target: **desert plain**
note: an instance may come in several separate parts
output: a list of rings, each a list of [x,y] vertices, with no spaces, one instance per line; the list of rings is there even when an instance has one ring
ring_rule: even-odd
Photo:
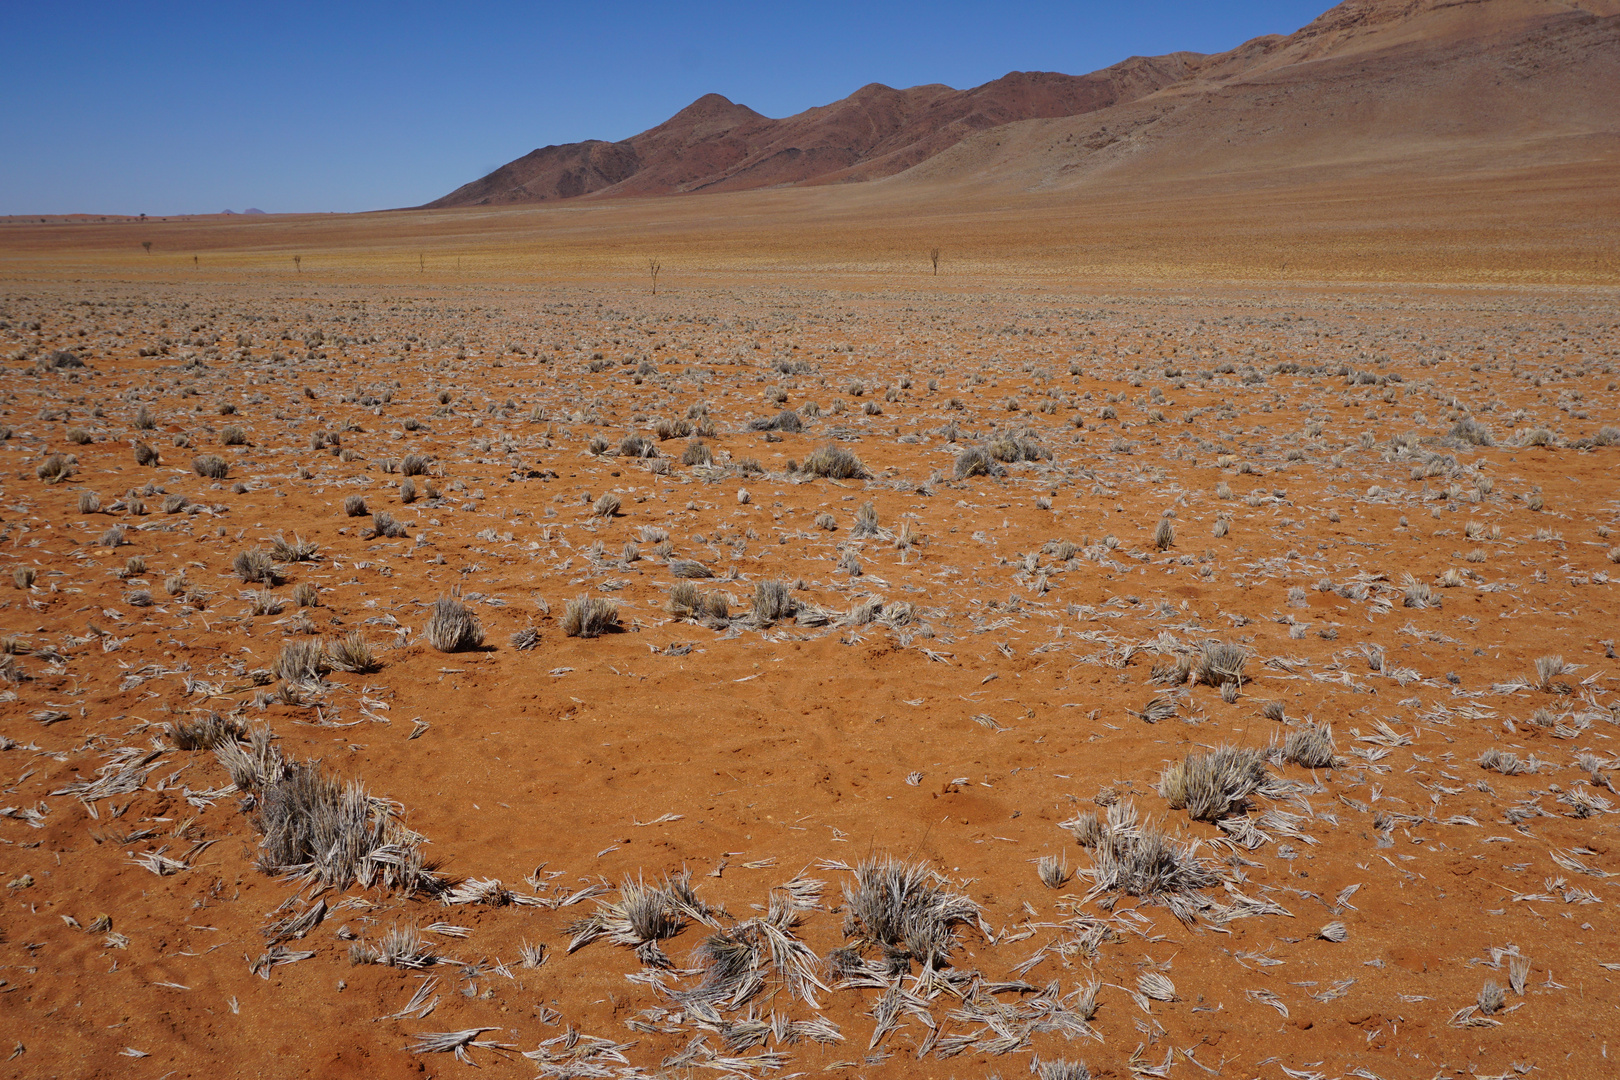
[[[368,1076],[971,1077],[1603,1077],[1620,1049],[1617,584],[1620,573],[1620,220],[1612,148],[1556,161],[1415,171],[1397,186],[1375,168],[1133,178],[1077,194],[937,176],[782,189],[344,216],[4,219],[0,227],[0,1046],[9,1075],[36,1077]]]

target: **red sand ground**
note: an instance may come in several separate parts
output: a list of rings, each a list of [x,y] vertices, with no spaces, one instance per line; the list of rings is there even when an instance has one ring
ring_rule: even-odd
[[[480,271],[399,274],[367,244],[374,219],[278,224],[339,253],[268,273],[273,249],[225,250],[258,223],[172,224],[216,252],[212,272],[122,254],[134,225],[7,225],[4,244],[3,618],[15,667],[5,690],[0,1032],[17,1076],[442,1075],[467,1068],[447,1054],[411,1054],[418,1034],[488,1027],[469,1055],[490,1076],[618,1074],[975,1077],[1082,1058],[1095,1076],[1606,1075],[1616,993],[1615,854],[1614,471],[1618,337],[1612,288],[1199,282],[1124,278],[1079,288],[1041,268],[946,276],[668,269],[654,298],[625,258],[615,282],[588,265],[570,281],[500,281],[491,248]],[[325,893],[326,920],[285,948],[314,955],[253,972],[298,886],[254,867],[260,836],[212,754],[175,750],[164,728],[200,710],[235,711],[281,746],[398,802],[449,880],[498,878],[517,895],[556,899],[592,884],[690,870],[699,898],[744,921],[798,873],[827,883],[796,933],[821,958],[845,943],[845,868],[877,853],[927,861],[982,909],[985,929],[958,926],[954,990],[902,982],[925,1001],[870,1046],[883,989],[828,987],[815,1010],[777,982],[711,1026],[669,998],[698,976],[664,971],[662,992],[632,950],[600,940],[569,954],[570,926],[617,892],[563,907],[452,905],[357,887]],[[1223,878],[1194,922],[1130,895],[1106,912],[1082,876],[1048,889],[1034,861],[1049,854],[1084,872],[1093,859],[1059,823],[1118,799],[1197,841]],[[1267,747],[1309,720],[1333,727],[1338,767],[1269,766],[1296,789],[1240,814],[1265,840],[1173,812],[1155,787],[1163,766],[1203,747]],[[761,580],[781,580],[832,623],[710,626],[669,615],[670,557],[703,562],[740,617]],[[329,675],[289,706],[266,678],[284,643],[360,631],[377,652],[380,671]],[[232,558],[278,534],[319,544],[316,559],[286,565],[279,614],[254,615]],[[1153,675],[1209,640],[1242,643],[1249,655],[1237,699]],[[349,963],[350,935],[375,944],[393,926],[465,928],[424,934],[445,961],[420,971]],[[485,626],[485,648],[445,655],[425,643],[426,604],[456,588]],[[749,1015],[832,1020],[844,1040],[726,1048],[721,1031]],[[1022,431],[1052,454],[993,477],[953,478],[958,451]],[[687,438],[657,442],[652,427],[707,402],[713,467],[681,465]],[[616,602],[623,631],[588,640],[563,634],[564,605],[584,593]],[[1031,1028],[1037,1011],[1099,981],[1089,1036]],[[820,480],[785,468],[831,441],[859,455],[870,480]],[[1509,985],[1507,948],[1530,958],[1527,985],[1492,1017],[1467,1012],[1487,980]],[[438,496],[403,505],[390,461],[426,454]],[[352,493],[407,525],[402,539],[368,539],[341,504]],[[128,758],[134,790],[84,801],[63,789]],[[621,1063],[552,1042],[546,1062],[516,1056],[571,1031],[623,1045]],[[823,413],[775,442],[744,424],[811,401]],[[663,947],[680,970],[712,930],[692,921]],[[1477,764],[1489,748],[1535,759],[1536,771],[1510,776]],[[663,465],[610,452],[631,431],[655,440]],[[438,1004],[423,1018],[392,1019],[426,977]],[[1465,414],[1495,433],[1489,448],[1447,439]],[[72,476],[47,485],[36,470],[51,452],[74,455]],[[1151,968],[1174,983],[1173,1002],[1134,995]],[[1537,690],[1535,660],[1556,654],[1572,667]],[[200,453],[228,460],[224,482],[193,474]],[[150,851],[186,864],[161,876],[131,860]],[[871,502],[881,533],[855,539],[857,508]],[[85,368],[39,368],[55,349],[73,349]],[[1174,717],[1143,723],[1151,699],[1173,702]],[[137,437],[162,454],[155,467],[134,464]],[[348,461],[310,439],[338,429]],[[519,965],[524,942],[547,947],[542,966]],[[1160,552],[1151,536],[1169,513],[1175,542]],[[396,231],[458,218],[393,217]],[[612,519],[591,509],[609,491],[622,501]]]

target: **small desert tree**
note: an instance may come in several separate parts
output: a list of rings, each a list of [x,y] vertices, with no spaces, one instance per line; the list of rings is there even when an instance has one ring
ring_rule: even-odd
[[[661,263],[655,259],[649,258],[648,263],[648,269],[652,284],[652,294],[656,296],[658,276],[661,270]]]
[[[301,265],[302,255],[294,255],[293,260],[295,264],[295,268],[297,272],[301,273]]]
[[[148,240],[142,241],[142,247],[149,256],[152,246],[152,241]]]
[[[932,265],[933,273],[937,277],[940,257],[940,250],[937,246],[930,250],[930,257]]]

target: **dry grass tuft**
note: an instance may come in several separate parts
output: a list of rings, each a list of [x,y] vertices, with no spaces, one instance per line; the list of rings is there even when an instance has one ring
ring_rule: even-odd
[[[955,928],[960,925],[976,926],[980,921],[980,909],[970,898],[954,891],[947,881],[923,862],[910,864],[892,857],[875,857],[861,862],[854,870],[855,882],[844,886],[846,908],[845,937],[854,939],[857,951],[867,946],[879,947],[891,971],[907,971],[914,960],[928,969],[944,965],[957,945]]]
[[[604,598],[584,594],[567,603],[562,621],[562,627],[567,637],[595,638],[605,633],[619,628],[619,612],[616,604]]]
[[[801,467],[804,471],[819,477],[839,479],[863,479],[870,475],[860,460],[852,451],[834,444],[828,444],[813,451],[806,457]]]
[[[1247,804],[1248,796],[1265,787],[1268,779],[1264,752],[1251,748],[1223,746],[1206,753],[1191,752],[1183,761],[1171,764],[1161,774],[1158,789],[1173,809],[1186,809],[1194,820],[1215,822],[1242,811]]]
[[[438,651],[448,653],[477,648],[484,644],[484,630],[479,620],[459,599],[455,594],[440,597],[435,603],[424,626],[424,634],[429,644]]]

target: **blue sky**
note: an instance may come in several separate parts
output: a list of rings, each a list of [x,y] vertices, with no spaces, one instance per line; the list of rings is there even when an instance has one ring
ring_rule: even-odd
[[[171,214],[257,207],[273,212],[366,210],[420,204],[539,146],[591,138],[621,139],[653,126],[704,93],[717,92],[776,118],[837,99],[867,83],[976,85],[1017,69],[1086,73],[1134,54],[1224,50],[1261,33],[1291,33],[1331,5],[1329,0],[1047,2],[1012,0],[996,3],[643,3],[550,5],[545,3],[89,3],[12,1],[0,37],[0,214],[85,212]]]

